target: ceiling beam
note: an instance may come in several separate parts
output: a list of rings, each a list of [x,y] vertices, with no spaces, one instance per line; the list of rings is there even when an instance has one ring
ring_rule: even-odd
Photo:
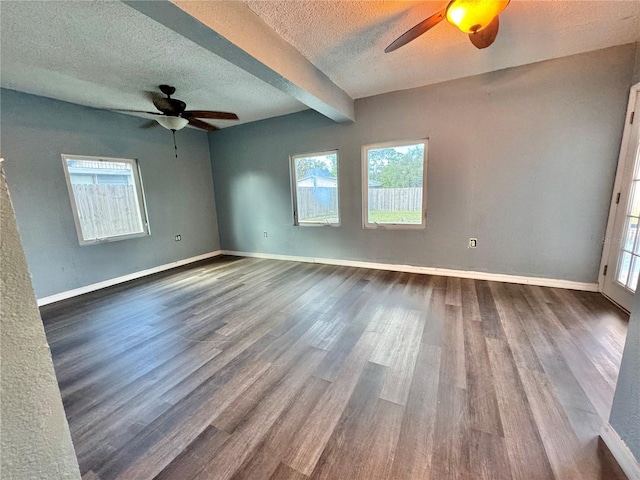
[[[194,1],[174,0],[150,1],[128,0],[124,3],[177,33],[271,85],[302,103],[337,122],[351,122],[355,120],[354,101],[306,58],[265,23],[241,1]]]

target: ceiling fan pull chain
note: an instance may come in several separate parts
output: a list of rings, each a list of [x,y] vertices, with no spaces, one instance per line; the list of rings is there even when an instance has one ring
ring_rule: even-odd
[[[173,139],[174,145],[175,155],[176,161],[178,158],[178,153],[177,148],[175,135],[176,131],[175,129],[172,129]]]

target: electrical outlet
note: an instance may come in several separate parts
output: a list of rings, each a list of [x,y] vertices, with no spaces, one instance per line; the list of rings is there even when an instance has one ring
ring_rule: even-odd
[[[477,238],[469,238],[468,248],[476,248],[477,246]]]
[[[181,235],[179,234],[177,235],[175,235],[175,240],[176,242],[181,241]]]
[[[268,237],[268,233],[267,231],[263,231],[263,237],[266,238]]]

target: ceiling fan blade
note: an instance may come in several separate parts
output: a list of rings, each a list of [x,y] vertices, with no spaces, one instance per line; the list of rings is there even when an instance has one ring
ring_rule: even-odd
[[[214,131],[218,130],[218,128],[214,126],[202,121],[195,118],[188,118],[188,120],[189,124],[195,127],[205,130],[210,131]]]
[[[140,126],[141,129],[148,129],[156,127],[159,125],[156,120],[151,120],[147,122]]]
[[[497,36],[499,28],[499,18],[497,15],[489,24],[486,28],[475,33],[469,34],[469,38],[473,45],[479,49],[483,49],[488,47],[493,44]]]
[[[234,113],[226,112],[213,111],[197,110],[191,110],[183,112],[183,117],[188,118],[205,118],[210,119],[233,120],[238,120],[238,116]]]
[[[389,53],[397,49],[414,40],[435,26],[443,20],[446,14],[446,8],[429,17],[409,30],[399,37],[385,49],[385,53]]]

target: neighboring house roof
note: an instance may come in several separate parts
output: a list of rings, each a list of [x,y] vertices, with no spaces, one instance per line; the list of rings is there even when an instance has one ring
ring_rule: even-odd
[[[86,184],[90,185],[95,184],[106,184],[131,185],[133,180],[128,170],[122,169],[93,168],[85,167],[79,167],[69,166],[68,170],[72,184]]]
[[[335,188],[337,185],[337,177],[327,177],[316,175],[310,175],[298,180],[297,185],[300,187],[331,187]],[[381,182],[373,180],[369,180],[369,188],[378,188],[381,186]]]
[[[316,175],[310,175],[303,178],[298,181],[298,186],[303,187],[331,187],[335,188],[337,185],[337,177],[327,177]]]

